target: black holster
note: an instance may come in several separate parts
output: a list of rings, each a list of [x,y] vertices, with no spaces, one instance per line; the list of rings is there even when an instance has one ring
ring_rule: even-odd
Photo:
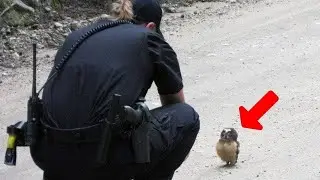
[[[97,160],[98,164],[104,164],[108,163],[108,150],[112,140],[112,136],[118,136],[124,138],[130,138],[133,149],[136,163],[150,163],[150,150],[149,131],[149,127],[150,113],[148,108],[144,102],[145,100],[141,97],[134,108],[127,106],[119,106],[120,95],[115,95],[112,104],[111,112],[109,112],[110,116],[108,116],[109,120],[104,121],[105,125],[105,128],[102,134],[99,150],[97,156]]]
[[[133,130],[131,139],[134,152],[135,158],[136,163],[149,163],[150,161],[150,144],[149,133],[151,116],[148,108],[144,102],[141,102],[137,103],[137,108],[135,111],[136,116],[130,114],[127,118],[130,118],[135,119],[139,121],[140,119],[140,122],[138,122],[138,126]],[[131,110],[129,107],[127,111]]]

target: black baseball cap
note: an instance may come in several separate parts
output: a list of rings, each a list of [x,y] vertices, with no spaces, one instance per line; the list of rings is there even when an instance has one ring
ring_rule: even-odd
[[[159,4],[158,0],[133,0],[133,7],[134,15],[134,19],[141,22],[154,22],[156,25],[156,31],[163,39],[163,35],[160,29],[160,26],[163,14],[162,13],[162,9],[160,3]]]

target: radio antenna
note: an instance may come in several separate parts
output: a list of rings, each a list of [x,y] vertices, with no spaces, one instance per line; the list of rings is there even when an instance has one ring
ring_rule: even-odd
[[[37,68],[36,69],[37,65],[37,60],[36,56],[37,50],[37,44],[35,43],[31,44],[33,45],[33,73],[32,88],[32,96],[37,96],[36,87],[36,74],[37,76],[36,72]]]

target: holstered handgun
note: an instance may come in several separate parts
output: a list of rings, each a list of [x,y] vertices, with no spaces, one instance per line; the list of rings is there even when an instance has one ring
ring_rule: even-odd
[[[111,142],[112,136],[112,126],[113,126],[119,121],[120,103],[120,98],[121,96],[117,94],[114,94],[112,100],[111,107],[108,113],[107,119],[106,119],[101,123],[104,123],[104,127],[103,127],[101,139],[98,147],[97,160],[98,165],[104,165],[109,162],[108,161],[109,150]]]
[[[110,145],[112,142],[112,137],[116,134],[121,135],[119,134],[124,133],[127,131],[131,131],[131,136],[130,136],[134,152],[135,158],[136,163],[146,163],[150,162],[150,145],[148,132],[149,128],[149,119],[148,114],[149,110],[145,103],[144,104],[144,99],[139,99],[141,100],[135,104],[137,105],[135,109],[129,106],[120,106],[120,99],[121,95],[115,94],[113,97],[110,110],[109,109],[107,120],[103,121],[104,127],[100,143],[98,149],[97,157],[97,161],[98,165],[104,165],[108,163],[109,157],[108,159]],[[128,125],[132,128],[126,129],[127,125]]]
[[[126,116],[125,120],[129,122],[135,127],[136,127],[133,131],[131,137],[132,144],[134,152],[135,158],[136,163],[149,163],[150,161],[150,151],[149,130],[149,110],[147,106],[144,102],[145,100],[141,98],[136,104],[137,105],[136,109],[133,109],[133,108],[129,106],[125,106],[125,112]]]

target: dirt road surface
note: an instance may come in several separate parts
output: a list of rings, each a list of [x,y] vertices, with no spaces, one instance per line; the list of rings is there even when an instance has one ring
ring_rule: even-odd
[[[181,26],[171,26],[179,32],[168,31],[165,35],[177,51],[184,76],[185,88],[187,101],[194,106],[201,116],[201,129],[195,145],[188,159],[178,170],[174,178],[176,180],[188,179],[193,180],[236,180],[270,179],[275,180],[320,180],[320,142],[319,138],[320,126],[319,116],[320,98],[320,59],[320,0],[284,0],[282,1],[262,1],[254,5],[250,5],[239,9],[235,8],[227,14],[220,16],[211,16],[213,11],[224,4],[208,3],[198,5],[197,11],[204,13],[186,22]],[[0,96],[1,130],[5,132],[5,126],[17,119],[24,119],[27,98],[30,92],[30,83],[31,72],[27,69],[20,69],[20,75],[5,79],[0,88]],[[243,129],[240,125],[238,108],[242,105],[249,109],[269,90],[273,90],[280,97],[279,102],[260,120],[264,127],[262,131]],[[233,127],[238,129],[241,146],[239,162],[234,168],[222,168],[223,162],[215,155],[215,144],[223,127]],[[19,157],[16,167],[10,167],[0,164],[0,180],[32,180],[41,179],[41,172],[31,160],[27,150],[19,149]],[[147,98],[151,107],[159,106],[158,99],[154,86]],[[49,65],[43,65],[39,73],[42,78],[38,83],[42,84],[49,69]],[[3,154],[7,136],[3,134],[0,139],[1,144],[0,153]],[[47,54],[54,55],[54,50],[48,50],[41,55]],[[195,11],[193,6],[185,11]]]

